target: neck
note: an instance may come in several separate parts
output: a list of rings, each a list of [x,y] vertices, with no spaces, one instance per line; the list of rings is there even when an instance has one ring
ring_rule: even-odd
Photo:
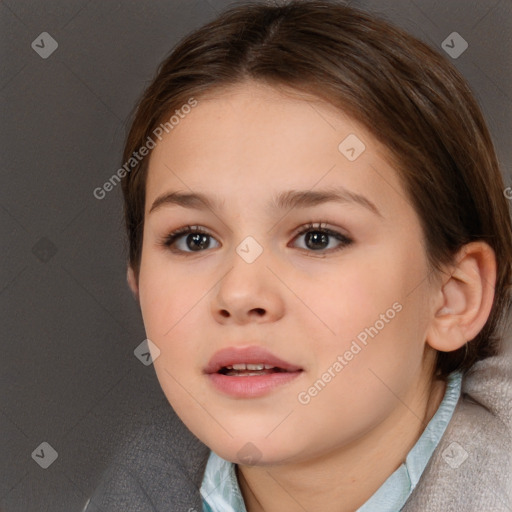
[[[366,433],[355,441],[324,454],[320,454],[316,459],[290,464],[267,466],[237,466],[237,476],[248,512],[276,512],[284,510],[295,512],[307,510],[321,510],[325,512],[352,512],[364,504],[402,463],[439,407],[446,389],[446,382],[429,378],[425,386],[420,386],[403,401],[398,401],[397,406],[386,420],[371,431]]]

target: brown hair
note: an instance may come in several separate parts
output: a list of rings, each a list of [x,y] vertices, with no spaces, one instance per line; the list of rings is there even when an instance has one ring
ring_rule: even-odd
[[[476,361],[496,354],[500,344],[499,328],[511,307],[512,228],[501,175],[494,147],[480,109],[463,77],[447,59],[407,33],[363,11],[333,1],[293,1],[278,7],[252,1],[236,5],[185,38],[160,66],[156,76],[141,98],[127,139],[124,155],[125,163],[151,138],[154,130],[178,108],[195,98],[219,88],[252,80],[278,87],[288,86],[299,92],[309,93],[334,105],[360,122],[389,149],[407,194],[421,221],[429,260],[433,269],[452,262],[454,255],[465,244],[478,239],[487,242],[495,251],[498,269],[494,303],[487,323],[475,339],[457,351],[438,354],[437,370],[443,376],[457,369],[467,370]],[[142,248],[146,181],[148,154],[123,180],[126,225],[129,242],[129,262],[138,277]]]

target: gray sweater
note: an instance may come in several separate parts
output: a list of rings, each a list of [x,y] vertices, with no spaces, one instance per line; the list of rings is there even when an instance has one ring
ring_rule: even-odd
[[[512,335],[500,355],[477,363],[463,378],[462,394],[451,421],[414,491],[402,511],[407,512],[512,512]],[[202,512],[202,503],[199,491],[210,450],[194,437],[167,405],[156,411],[147,428],[142,430],[118,454],[90,500],[85,512]]]

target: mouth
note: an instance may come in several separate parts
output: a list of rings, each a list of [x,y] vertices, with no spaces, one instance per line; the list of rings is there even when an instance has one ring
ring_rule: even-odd
[[[250,364],[241,363],[237,364],[222,367],[217,373],[227,376],[234,377],[245,377],[265,375],[276,373],[285,373],[289,370],[262,363],[256,364]]]
[[[300,367],[275,356],[262,347],[254,346],[253,347],[237,348],[233,347],[221,350],[214,355],[204,370],[205,374],[209,377],[209,381],[217,391],[235,398],[254,398],[263,396],[297,378],[304,370]]]
[[[257,346],[251,346],[249,347],[229,347],[216,352],[209,362],[204,370],[206,374],[218,373],[229,376],[251,376],[251,373],[258,375],[283,372],[296,372],[303,369],[298,366],[290,363],[276,356],[263,347]]]

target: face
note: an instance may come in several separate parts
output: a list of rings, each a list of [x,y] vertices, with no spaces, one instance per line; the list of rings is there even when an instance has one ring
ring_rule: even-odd
[[[419,222],[384,148],[363,126],[328,104],[250,82],[204,98],[153,150],[148,169],[143,247],[139,277],[139,298],[147,336],[160,352],[153,362],[160,384],[171,405],[192,432],[220,456],[235,462],[251,459],[259,465],[309,460],[348,445],[396,415],[402,406],[397,396],[413,402],[425,376],[425,339],[433,309],[426,256]]]

